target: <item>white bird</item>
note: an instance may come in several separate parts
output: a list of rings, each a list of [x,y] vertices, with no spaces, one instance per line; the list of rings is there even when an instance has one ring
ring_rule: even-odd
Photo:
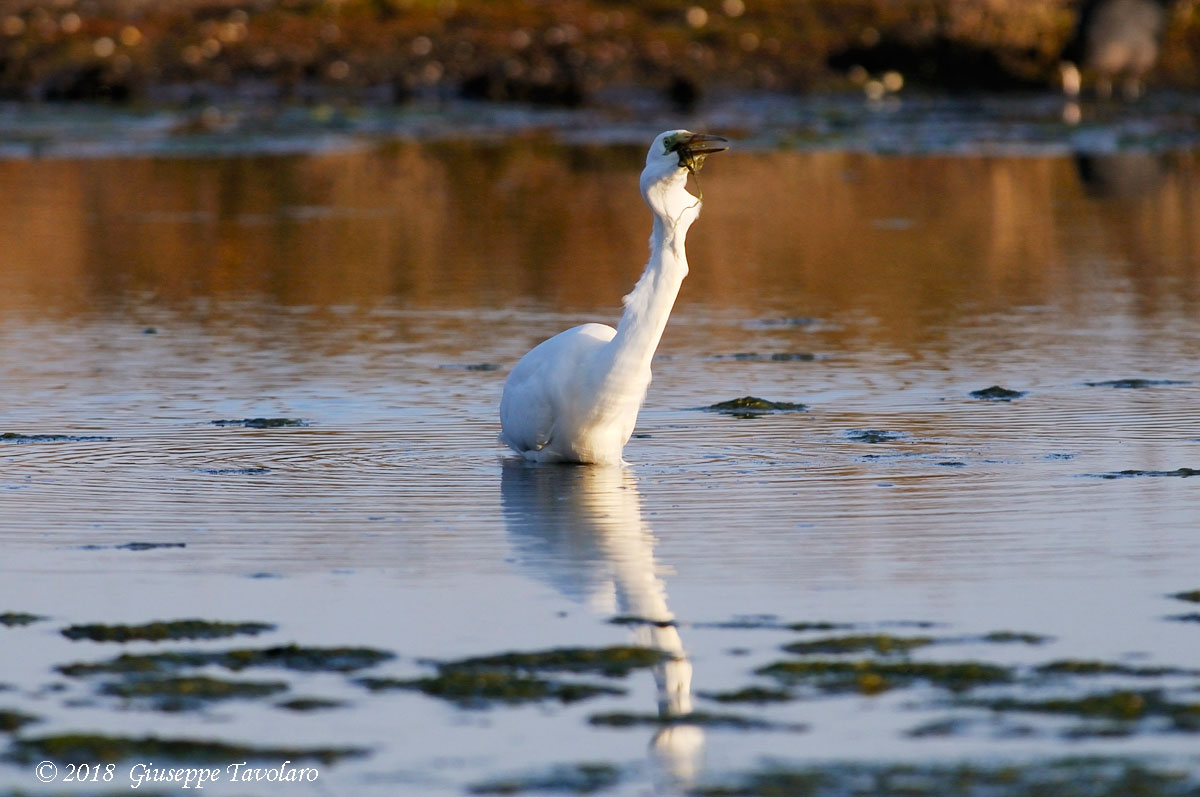
[[[617,328],[595,323],[584,324],[565,331],[536,346],[519,361],[507,379],[500,405],[501,441],[530,461],[619,464],[651,379],[651,361],[688,268],[685,250],[686,233],[700,214],[701,200],[686,190],[687,177],[698,171],[707,155],[727,149],[726,138],[678,130],[661,133],[651,145],[640,180],[642,195],[654,216],[648,264],[632,292],[623,299],[625,310]]]

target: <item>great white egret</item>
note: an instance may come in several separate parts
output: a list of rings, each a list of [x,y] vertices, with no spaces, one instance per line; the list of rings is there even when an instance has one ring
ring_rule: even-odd
[[[617,328],[595,323],[582,324],[548,339],[524,355],[507,378],[500,405],[501,441],[531,461],[619,464],[651,379],[650,365],[688,267],[685,251],[686,233],[700,214],[701,200],[686,190],[687,177],[700,169],[707,155],[727,149],[726,138],[673,129],[657,136],[649,150],[640,182],[643,197],[653,214],[649,261],[634,290],[623,299],[625,310]]]

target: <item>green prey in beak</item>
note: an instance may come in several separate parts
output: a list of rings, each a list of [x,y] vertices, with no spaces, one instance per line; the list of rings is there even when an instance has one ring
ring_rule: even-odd
[[[704,134],[687,134],[677,136],[673,139],[667,141],[667,152],[677,152],[679,160],[679,166],[687,169],[692,175],[696,175],[701,169],[707,156],[728,149],[728,140],[720,136]]]

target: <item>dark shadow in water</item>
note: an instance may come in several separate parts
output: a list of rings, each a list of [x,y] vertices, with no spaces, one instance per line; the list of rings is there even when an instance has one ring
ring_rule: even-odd
[[[587,603],[595,610],[639,619],[632,623],[634,643],[668,653],[670,657],[655,669],[659,716],[666,720],[692,713],[691,681],[692,668],[668,605],[665,582],[658,576],[661,569],[654,556],[654,538],[642,515],[635,476],[628,468],[542,465],[507,459],[503,466],[501,487],[504,518],[520,564],[573,600]],[[668,724],[656,733],[651,746],[671,779],[686,784],[694,782],[704,742],[703,729],[683,722]]]

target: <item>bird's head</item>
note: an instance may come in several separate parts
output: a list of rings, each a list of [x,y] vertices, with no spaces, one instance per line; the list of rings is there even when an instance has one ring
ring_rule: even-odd
[[[647,154],[646,165],[641,177],[642,192],[653,209],[658,204],[652,197],[666,193],[673,193],[672,189],[686,192],[683,187],[688,175],[693,175],[700,171],[707,156],[728,149],[728,140],[719,136],[695,133],[685,130],[670,130],[662,133],[656,137]]]
[[[647,154],[646,167],[647,172],[653,171],[664,177],[694,174],[700,171],[708,155],[728,149],[728,140],[722,137],[713,135],[693,133],[686,130],[670,130],[662,133],[656,137]]]

